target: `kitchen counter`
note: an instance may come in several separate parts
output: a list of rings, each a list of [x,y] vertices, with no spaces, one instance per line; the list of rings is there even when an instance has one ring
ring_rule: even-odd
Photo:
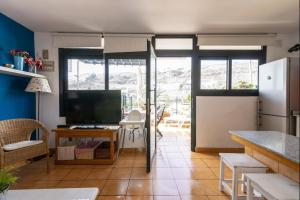
[[[299,138],[294,136],[285,134],[285,133],[273,131],[228,131],[231,135],[231,139],[245,146],[245,153],[253,157],[268,166],[271,171],[282,174],[298,182],[299,182]]]
[[[228,131],[233,135],[235,135],[257,145],[258,145],[268,150],[278,154],[291,161],[295,162],[299,164],[299,138],[296,137],[291,135],[288,135],[284,133],[273,131]]]

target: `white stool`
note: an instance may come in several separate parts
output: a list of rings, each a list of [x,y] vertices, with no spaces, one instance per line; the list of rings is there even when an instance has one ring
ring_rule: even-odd
[[[259,174],[254,173],[250,174],[244,174],[247,179],[247,200],[252,200],[253,198],[253,190],[255,190],[262,194],[262,196],[268,199],[269,200],[299,200],[299,184],[291,180],[286,177],[279,174]]]
[[[245,196],[239,197],[238,194],[238,184],[242,184],[242,190],[245,191],[245,181],[244,176],[243,176],[242,180],[237,179],[239,174],[250,173],[264,173],[266,172],[268,168],[263,164],[251,157],[245,154],[239,153],[220,153],[220,174],[219,187],[220,191],[224,191],[224,189],[226,189],[232,197],[232,200],[237,200],[243,198],[245,199]],[[224,164],[229,167],[232,171],[232,179],[225,179],[224,176]],[[229,187],[228,183],[232,183],[232,189]]]

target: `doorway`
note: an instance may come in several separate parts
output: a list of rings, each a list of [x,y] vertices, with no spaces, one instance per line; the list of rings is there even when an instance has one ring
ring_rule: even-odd
[[[191,143],[191,103],[192,99],[191,92],[191,73],[192,57],[157,57],[157,104],[158,110],[162,109],[163,111],[162,115],[163,115],[162,119],[157,126],[158,126],[158,132],[161,132],[162,140],[177,140],[183,143],[190,145]]]

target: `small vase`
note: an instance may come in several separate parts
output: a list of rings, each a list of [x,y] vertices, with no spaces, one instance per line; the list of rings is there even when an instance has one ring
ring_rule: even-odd
[[[35,73],[36,73],[36,66],[34,65],[28,65],[28,72]]]
[[[24,58],[20,56],[14,56],[14,63],[15,69],[19,70],[23,70],[24,64]]]

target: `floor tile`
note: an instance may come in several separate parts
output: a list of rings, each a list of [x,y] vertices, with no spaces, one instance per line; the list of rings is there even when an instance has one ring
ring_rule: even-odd
[[[153,167],[156,168],[168,168],[169,167],[169,163],[167,159],[165,159],[159,158],[161,159],[157,158],[154,160]]]
[[[104,169],[98,168],[96,169],[91,169],[89,174],[86,179],[107,179],[111,173],[112,171],[112,169],[108,168],[109,169]]]
[[[169,171],[170,169],[174,178],[175,179],[177,180],[188,179],[188,180],[192,178],[192,176],[191,169],[187,168],[170,168]]]
[[[133,167],[146,167],[146,159],[135,159],[133,165]]]
[[[104,180],[84,180],[80,183],[80,187],[97,187],[99,190],[100,191],[102,190],[106,181]]]
[[[212,171],[210,168],[193,168],[192,170],[191,168],[192,179],[217,179],[217,177]]]
[[[131,174],[132,170],[132,168],[114,168],[111,173],[109,177],[107,178],[110,179],[130,179]]]
[[[132,159],[121,159],[120,161],[119,159],[115,165],[117,167],[133,167],[134,160]]]
[[[179,195],[176,184],[174,180],[153,180],[153,191],[154,195],[158,195],[157,196],[161,195],[165,196],[166,195]]]
[[[32,188],[37,189],[41,189],[54,188],[58,185],[60,181],[54,180],[55,181],[51,180],[49,181],[38,181],[34,182],[34,185],[33,183]]]
[[[65,180],[83,180],[87,178],[90,173],[90,170],[92,169],[73,169],[62,179]]]
[[[181,196],[154,196],[154,200],[181,200],[180,197]]]
[[[207,196],[208,195],[225,195],[225,193],[219,191],[219,181],[217,180],[199,180],[199,181],[205,190]]]
[[[127,195],[145,195],[143,196],[149,195],[153,195],[153,193],[152,180],[130,180],[127,192]]]
[[[192,195],[183,195],[182,197],[181,195],[181,200],[208,200],[208,197],[206,196]]]
[[[126,196],[99,196],[97,200],[126,200],[125,197]]]
[[[146,172],[146,168],[133,168],[132,170],[131,179],[152,179],[152,172],[148,173]]]
[[[50,171],[48,175],[47,173],[42,180],[62,180],[66,175],[70,173],[71,169],[54,169]]]
[[[173,159],[168,159],[170,167],[173,168],[182,168],[186,167],[187,168],[189,167],[185,159],[181,158],[183,159],[177,159],[171,158]]]
[[[64,181],[60,181],[56,186],[58,188],[76,188],[81,186],[81,181],[77,181],[73,180],[74,181],[62,180]]]
[[[179,192],[181,196],[192,195],[197,195],[201,196],[206,195],[206,191],[204,187],[203,186],[200,181],[196,180],[176,180],[176,182]]]
[[[231,197],[229,196],[208,196],[208,199],[211,200],[231,200]]]
[[[174,178],[172,174],[172,172],[170,168],[154,168],[153,170],[152,168],[153,179],[163,179],[170,180],[174,179]]]
[[[224,172],[224,176],[227,180],[228,179],[232,178],[232,174],[231,170],[227,167],[225,167]],[[218,167],[216,168],[210,168],[212,171],[217,177],[218,179],[220,176],[220,168]]]
[[[207,166],[204,161],[201,160],[203,159],[186,159],[187,164],[188,162],[189,167],[194,168],[200,168],[205,167],[203,168],[207,167]]]
[[[152,196],[126,196],[126,200],[154,200],[154,197]]]
[[[127,190],[129,182],[129,180],[107,180],[100,194],[101,196],[104,195],[126,195]]]
[[[220,163],[221,162],[217,159],[203,159],[204,163],[209,167],[219,167]]]
[[[177,153],[167,153],[167,158],[170,159],[183,159],[184,158],[182,154],[179,152]]]

